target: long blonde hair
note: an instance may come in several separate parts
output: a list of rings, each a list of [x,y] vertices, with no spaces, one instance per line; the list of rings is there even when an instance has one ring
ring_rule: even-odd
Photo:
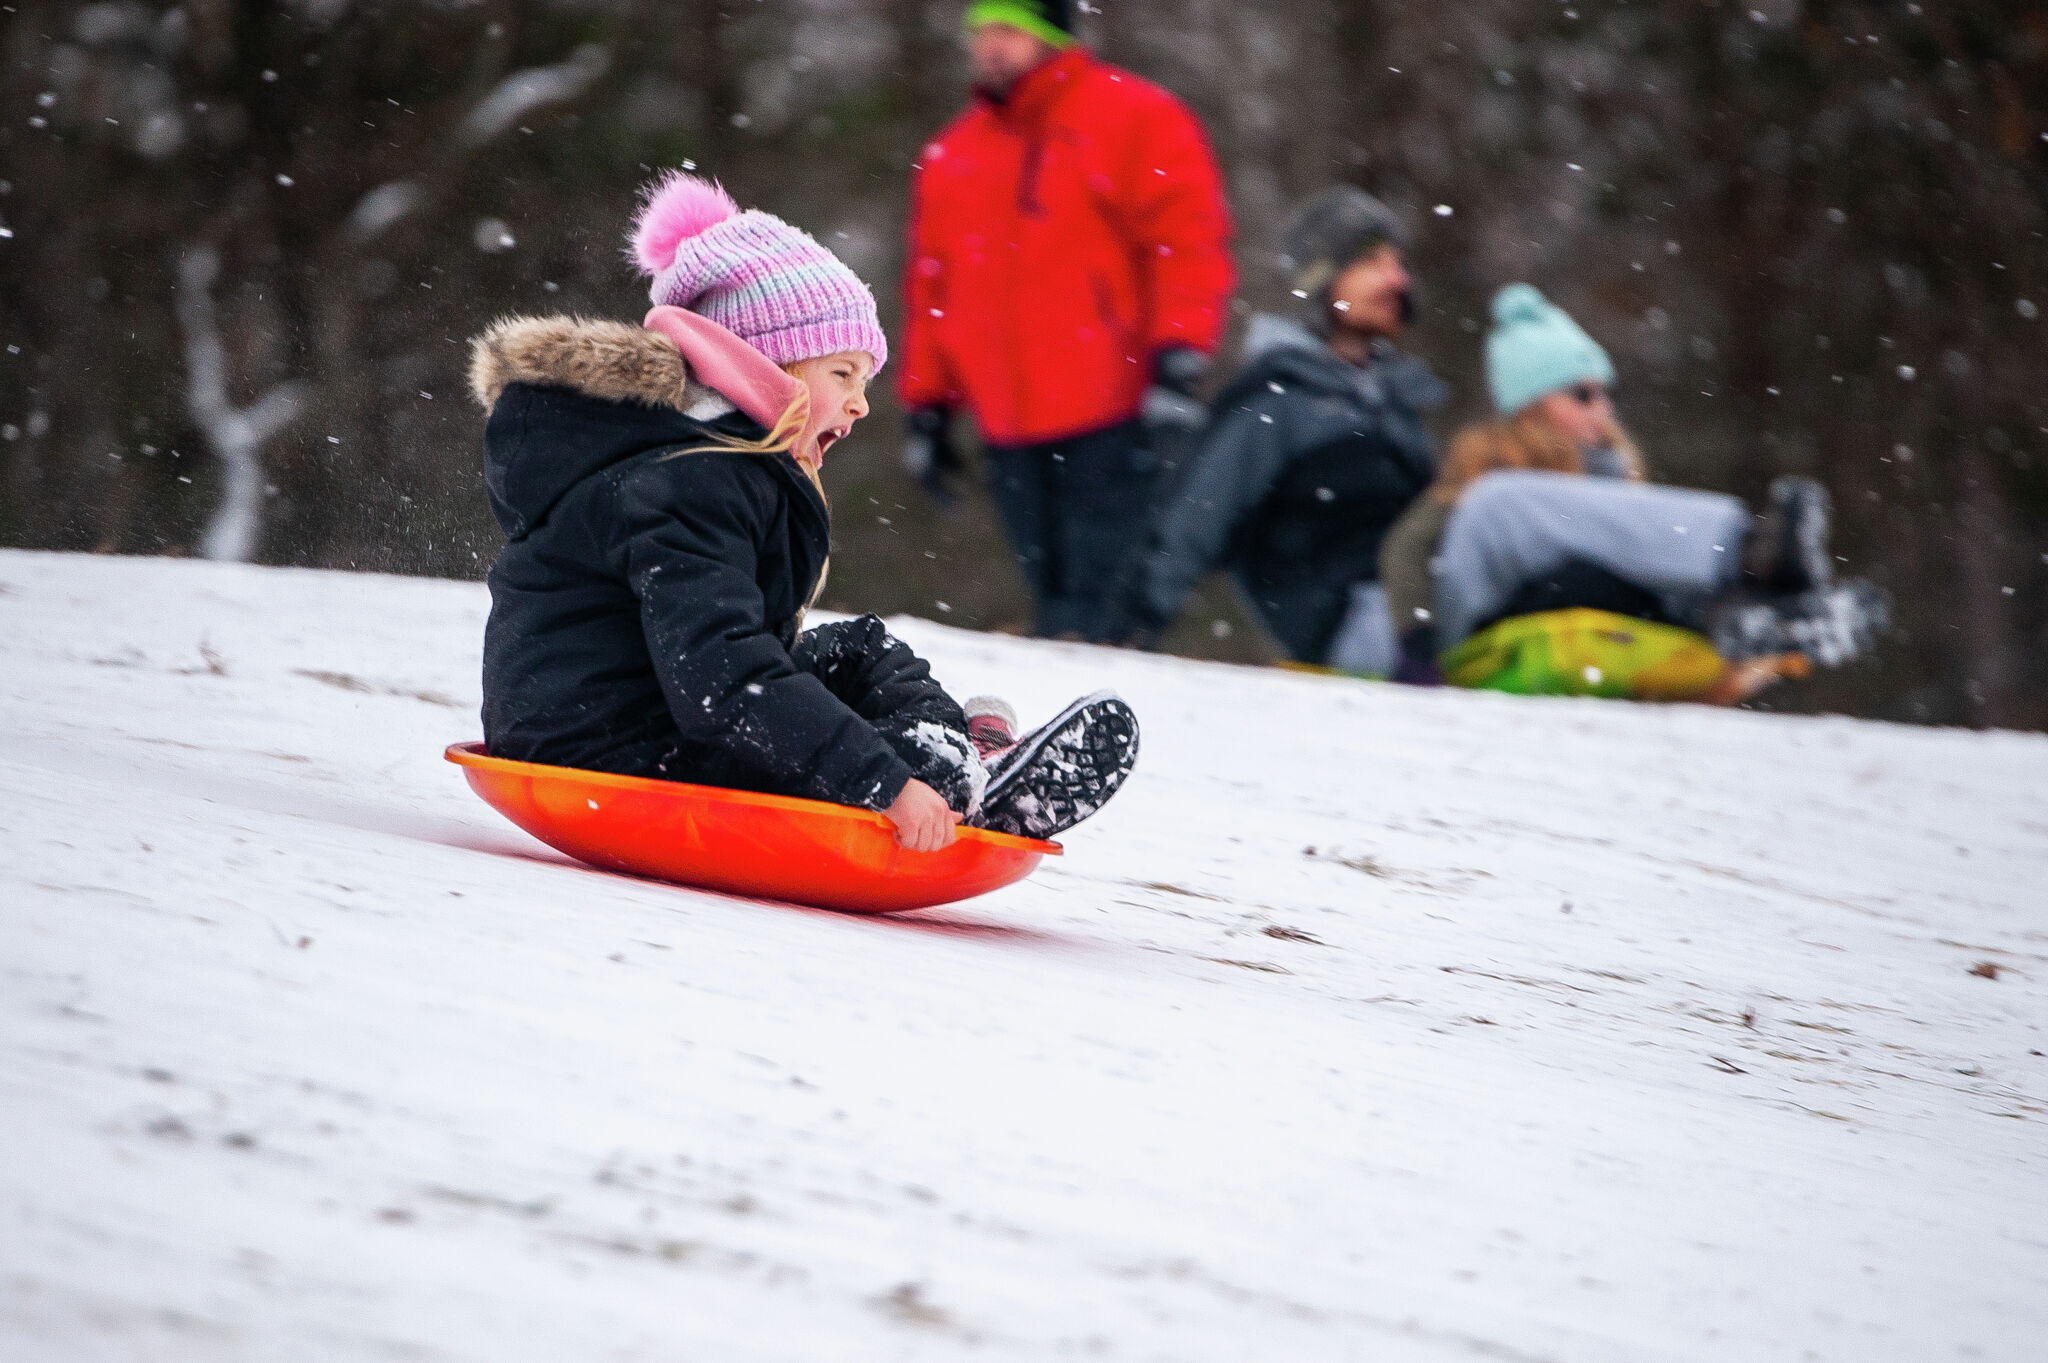
[[[1532,409],[1526,408],[1512,416],[1494,418],[1469,425],[1454,437],[1439,468],[1437,478],[1427,494],[1431,500],[1446,506],[1454,504],[1470,484],[1485,473],[1506,469],[1528,469],[1583,475],[1586,471],[1585,456],[1579,445]],[[1618,420],[1609,418],[1605,435],[1609,446],[1620,456],[1628,481],[1643,481],[1647,473],[1638,446]]]
[[[800,382],[791,400],[769,430],[761,438],[749,440],[718,431],[711,432],[705,443],[672,452],[668,457],[678,457],[695,453],[726,450],[765,456],[788,455],[827,502],[819,468],[815,462],[804,458],[796,452],[795,446],[809,423],[810,400],[808,387]],[[785,365],[785,373],[794,371]]]
[[[830,519],[830,505],[817,463],[799,456],[793,448],[809,423],[810,399],[808,386],[800,382],[791,400],[765,435],[753,441],[714,430],[705,443],[673,452],[663,458],[673,458],[695,453],[729,450],[772,458],[787,455],[803,473],[817,491]],[[821,566],[818,578],[808,598],[797,611],[795,624],[800,633],[805,615],[822,599],[830,569],[829,557]]]

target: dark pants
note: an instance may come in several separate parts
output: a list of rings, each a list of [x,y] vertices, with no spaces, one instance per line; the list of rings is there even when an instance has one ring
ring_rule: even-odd
[[[1158,463],[1139,424],[1134,421],[1059,441],[1023,446],[991,446],[987,450],[991,486],[1011,547],[1035,597],[1034,633],[1044,637],[1073,636],[1097,642],[1111,634],[1114,593],[1127,560],[1137,549],[1156,491]]]
[[[1476,634],[1498,621],[1518,616],[1574,608],[1589,608],[1656,623],[1695,627],[1700,622],[1697,613],[1680,620],[1662,597],[1586,560],[1572,557],[1543,577],[1525,581],[1498,612],[1479,623],[1472,632]]]
[[[880,618],[871,614],[821,625],[802,633],[790,653],[794,664],[822,680],[828,690],[874,728],[911,769],[912,776],[933,788],[954,811],[966,816],[979,796],[979,783],[968,769],[980,770],[979,756],[967,734],[965,717],[957,702],[930,677],[928,665],[890,635]]]

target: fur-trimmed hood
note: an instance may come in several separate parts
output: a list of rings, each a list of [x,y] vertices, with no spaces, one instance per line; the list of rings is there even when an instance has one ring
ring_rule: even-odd
[[[469,379],[472,396],[487,413],[493,410],[507,387],[515,383],[562,387],[608,401],[632,401],[686,412],[722,401],[717,392],[696,380],[674,342],[664,335],[636,324],[564,316],[542,317],[513,316],[499,320],[472,341]]]
[[[721,434],[750,439],[763,432],[718,392],[698,381],[671,338],[638,325],[564,317],[502,319],[472,342],[470,381],[473,395],[489,414],[485,434],[485,482],[494,513],[509,537],[525,536],[579,481],[651,449],[700,447]]]

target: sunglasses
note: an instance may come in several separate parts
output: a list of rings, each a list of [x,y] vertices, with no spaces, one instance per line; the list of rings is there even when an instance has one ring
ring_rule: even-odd
[[[1567,390],[1570,397],[1582,406],[1592,406],[1609,396],[1607,390],[1603,387],[1591,384],[1579,384]]]

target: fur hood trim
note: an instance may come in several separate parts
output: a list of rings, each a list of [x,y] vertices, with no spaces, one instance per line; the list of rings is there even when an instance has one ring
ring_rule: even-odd
[[[544,317],[509,316],[498,321],[471,342],[469,381],[473,398],[488,413],[509,384],[520,383],[565,387],[600,399],[637,402],[686,412],[704,401],[720,401],[720,394],[695,379],[675,343],[663,334],[635,324],[564,316]]]

